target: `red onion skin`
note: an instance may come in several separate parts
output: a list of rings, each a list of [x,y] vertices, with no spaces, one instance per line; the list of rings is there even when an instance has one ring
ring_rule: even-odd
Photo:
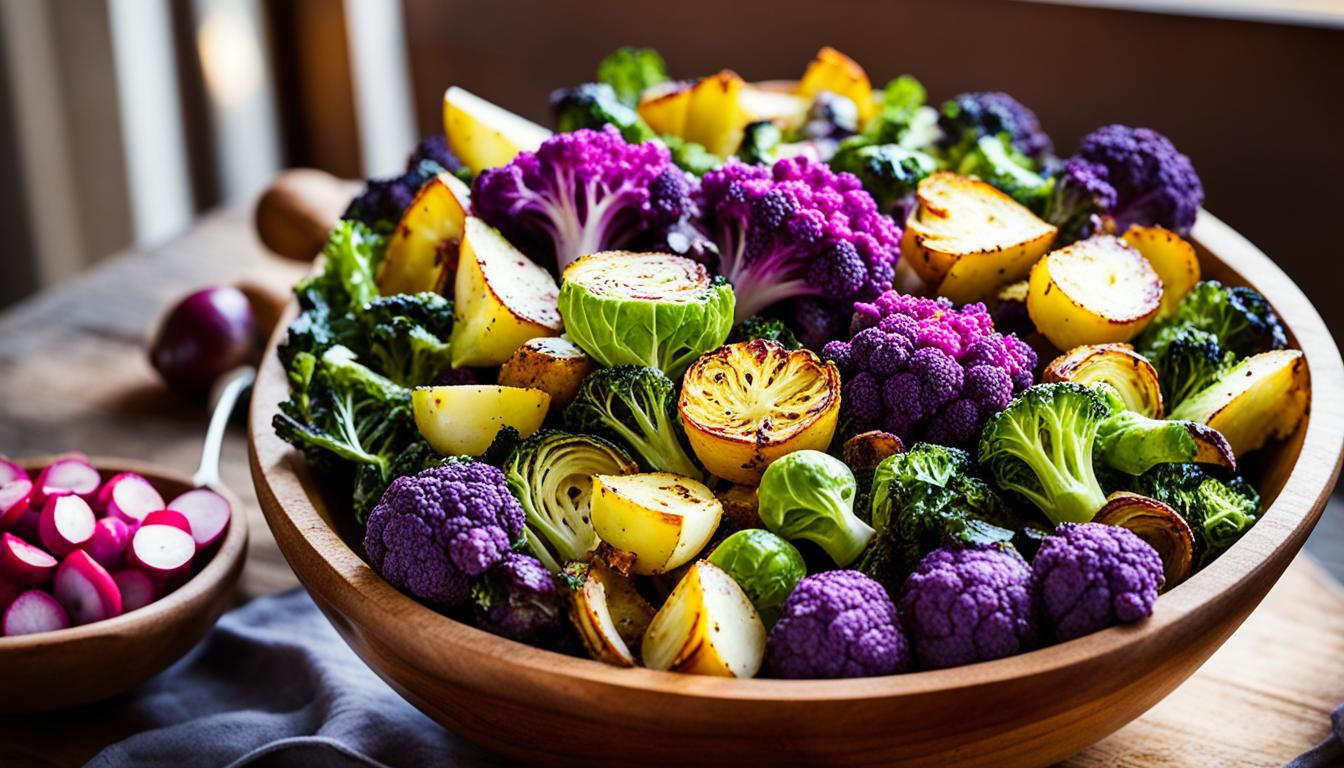
[[[213,287],[197,291],[182,299],[168,314],[159,328],[150,348],[150,362],[172,391],[192,396],[205,396],[219,376],[232,369],[255,362],[258,352],[256,325],[251,306],[244,292],[232,287]]]

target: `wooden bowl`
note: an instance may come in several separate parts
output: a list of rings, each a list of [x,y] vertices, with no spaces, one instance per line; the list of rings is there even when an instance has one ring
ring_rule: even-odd
[[[1157,703],[1196,670],[1253,610],[1296,554],[1322,511],[1339,471],[1344,430],[1344,370],[1335,343],[1306,297],[1265,255],[1216,218],[1202,212],[1194,233],[1207,277],[1256,286],[1280,312],[1295,345],[1305,351],[1314,385],[1309,418],[1291,439],[1265,450],[1250,464],[1268,506],[1264,516],[1235,546],[1210,566],[1161,597],[1151,619],[1002,660],[945,670],[842,681],[732,680],[615,667],[517,644],[442,616],[391,587],[365,564],[345,500],[327,494],[296,452],[272,433],[271,421],[288,385],[271,347],[256,383],[250,417],[253,477],[270,527],[296,574],[350,646],[405,698],[445,726],[500,753],[534,764],[600,763],[683,764],[824,763],[833,765],[1008,766],[1050,764],[1106,736]]]
[[[196,645],[233,601],[233,589],[240,575],[247,549],[248,533],[240,502],[224,488],[214,488],[230,502],[235,515],[218,548],[204,568],[176,590],[149,605],[111,619],[55,632],[0,638],[0,713],[48,711],[73,707],[116,695],[161,672]],[[105,480],[120,472],[134,472],[146,478],[167,500],[195,487],[188,476],[160,466],[127,460],[95,457],[90,460]],[[32,473],[49,463],[53,457],[18,461]]]

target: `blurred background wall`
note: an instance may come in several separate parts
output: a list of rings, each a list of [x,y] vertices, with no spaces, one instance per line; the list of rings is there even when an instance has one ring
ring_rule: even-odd
[[[1344,205],[1344,144],[1334,137],[1344,120],[1344,4],[1336,0],[1123,0],[1049,3],[1012,0],[943,0],[917,3],[874,0],[682,0],[678,3],[409,0],[0,0],[0,227],[0,306],[66,278],[118,249],[163,241],[217,205],[245,205],[282,166],[311,165],[351,177],[394,171],[419,134],[440,130],[440,99],[445,86],[456,83],[542,122],[551,89],[589,79],[599,58],[622,43],[655,46],[678,76],[691,77],[729,66],[748,78],[796,77],[820,45],[833,44],[859,61],[878,84],[904,71],[920,77],[935,102],[964,90],[1007,90],[1035,109],[1063,155],[1072,151],[1083,134],[1104,122],[1123,121],[1158,128],[1192,156],[1206,186],[1208,206],[1276,258],[1312,297],[1338,335],[1344,333],[1344,304],[1333,295],[1342,270],[1332,231]]]

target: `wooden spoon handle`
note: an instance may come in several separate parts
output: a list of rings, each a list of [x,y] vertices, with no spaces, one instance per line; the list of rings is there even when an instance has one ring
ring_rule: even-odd
[[[321,251],[328,234],[360,187],[358,182],[344,180],[320,170],[299,168],[282,172],[260,197],[255,210],[255,224],[258,236],[266,247],[280,256],[297,261],[310,261]]]

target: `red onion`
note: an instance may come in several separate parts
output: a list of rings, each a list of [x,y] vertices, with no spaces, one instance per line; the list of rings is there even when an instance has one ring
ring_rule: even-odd
[[[173,308],[161,325],[150,349],[150,362],[171,389],[186,394],[205,395],[219,376],[234,368],[254,362],[258,351],[256,327],[252,310],[245,293],[233,287],[214,287],[200,290],[187,296]]]

